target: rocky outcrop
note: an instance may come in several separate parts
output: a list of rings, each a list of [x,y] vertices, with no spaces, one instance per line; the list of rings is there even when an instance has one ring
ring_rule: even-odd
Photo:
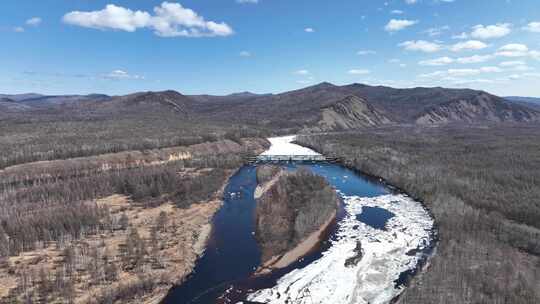
[[[391,120],[365,100],[357,96],[351,95],[336,103],[330,106],[323,108],[321,112],[322,118],[319,122],[320,128],[325,131],[332,130],[340,130],[357,129],[367,127],[377,126],[391,123]]]
[[[356,246],[354,250],[354,255],[346,260],[344,265],[347,267],[355,267],[361,260],[363,256],[362,246],[361,245],[361,241],[358,240],[356,244]]]
[[[540,112],[524,106],[510,103],[501,98],[485,93],[481,92],[471,98],[457,99],[428,108],[416,118],[416,123],[423,125],[455,123],[467,123],[490,122],[495,123],[508,122],[519,123],[540,121]]]
[[[258,201],[256,212],[256,237],[261,249],[263,264],[292,250],[313,234],[326,226],[335,215],[337,207],[337,195],[335,191],[326,181],[323,177],[317,176],[306,170],[300,169],[295,172],[282,173],[278,180],[262,194]],[[265,175],[265,180],[269,180],[265,173],[260,175]],[[271,170],[264,168],[265,172]]]

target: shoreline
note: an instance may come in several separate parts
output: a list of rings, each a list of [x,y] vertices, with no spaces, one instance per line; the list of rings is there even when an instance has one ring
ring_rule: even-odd
[[[258,184],[255,190],[254,194],[254,198],[255,200],[259,199],[263,195],[274,185],[278,182],[280,177],[287,173],[282,170],[281,170],[271,178],[269,181],[265,182],[262,184]]]
[[[415,269],[415,275],[409,278],[407,282],[405,282],[404,287],[405,287],[403,292],[399,294],[390,301],[390,304],[400,304],[402,296],[406,291],[408,287],[417,283],[422,276],[431,266],[431,261],[436,255],[440,240],[438,223],[433,213],[427,205],[424,199],[415,195],[413,195],[406,190],[393,184],[381,176],[365,171],[359,169],[354,166],[345,158],[339,158],[340,160],[337,164],[351,170],[357,174],[378,182],[384,185],[393,193],[406,195],[415,201],[419,202],[423,208],[427,213],[433,222],[433,226],[430,232],[430,236],[431,242],[429,248],[432,252],[430,254],[426,255],[424,260],[421,260]],[[296,144],[313,150],[324,155],[322,151],[320,151],[315,147],[301,143],[302,142],[295,141]]]
[[[199,232],[199,237],[193,247],[194,260],[190,263],[191,265],[190,269],[182,273],[176,279],[172,279],[172,282],[163,287],[159,287],[145,296],[145,300],[138,299],[135,301],[129,301],[129,303],[138,303],[157,304],[162,303],[170,291],[171,289],[184,283],[187,278],[192,274],[198,261],[204,254],[212,234],[214,228],[213,221],[215,215],[222,207],[224,203],[223,197],[225,189],[228,184],[231,177],[238,172],[239,168],[231,171],[227,176],[223,185],[216,193],[217,198],[208,201],[204,204],[217,204],[213,214],[210,215],[207,223],[200,227]]]
[[[330,216],[318,229],[307,236],[298,244],[293,248],[281,255],[275,256],[261,264],[254,273],[254,276],[259,276],[268,274],[276,270],[285,268],[309,254],[314,249],[318,247],[323,239],[323,235],[336,219],[338,214],[338,210],[335,210]],[[340,200],[338,199],[335,204],[339,207]]]

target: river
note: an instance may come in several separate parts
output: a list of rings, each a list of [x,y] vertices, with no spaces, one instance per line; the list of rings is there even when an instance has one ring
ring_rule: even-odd
[[[253,196],[256,186],[256,165],[245,165],[231,178],[226,188],[223,205],[213,218],[213,228],[205,254],[199,259],[193,272],[183,284],[170,290],[163,303],[168,304],[252,303],[388,303],[402,291],[407,278],[429,254],[433,240],[433,221],[421,204],[389,188],[383,183],[336,164],[283,163],[290,171],[303,166],[324,177],[341,195],[342,203],[335,221],[325,232],[320,244],[306,256],[284,269],[277,270],[268,275],[256,277],[252,275],[260,264],[260,252],[254,237],[255,226],[254,215],[256,202]],[[352,255],[358,240],[362,245],[363,259],[355,266],[345,266],[344,261]],[[287,151],[278,151],[285,156]]]

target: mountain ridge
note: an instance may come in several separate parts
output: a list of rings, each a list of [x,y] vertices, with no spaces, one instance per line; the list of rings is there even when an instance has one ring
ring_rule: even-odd
[[[130,113],[140,115],[147,113],[162,113],[167,112],[181,114],[183,118],[225,123],[233,121],[249,125],[256,125],[272,129],[318,131],[326,131],[363,128],[391,124],[408,124],[431,125],[454,123],[527,123],[540,121],[540,111],[524,104],[518,104],[480,90],[417,87],[404,89],[381,86],[372,86],[356,83],[340,86],[327,82],[324,82],[307,87],[277,94],[255,94],[248,91],[221,96],[209,95],[185,95],[173,90],[154,92],[142,92],[112,97],[101,94],[60,96],[51,97],[43,96],[27,101],[18,101],[32,108],[47,107],[48,113],[75,111],[81,115],[97,115]],[[35,103],[48,98],[52,100],[44,105]],[[19,108],[16,112],[28,111],[28,108]]]

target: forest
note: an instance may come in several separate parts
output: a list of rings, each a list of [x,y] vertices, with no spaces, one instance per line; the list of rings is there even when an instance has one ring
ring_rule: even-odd
[[[177,247],[187,243],[192,255],[181,251],[183,270],[190,269],[200,232],[217,206],[212,203],[230,174],[244,163],[244,155],[260,153],[265,147],[264,137],[310,129],[308,125],[319,117],[321,108],[350,94],[386,96],[388,90],[357,85],[342,87],[322,84],[307,89],[276,95],[262,95],[230,102],[231,107],[223,107],[222,101],[206,102],[169,92],[137,94],[72,107],[44,108],[11,115],[0,115],[0,296],[11,303],[49,303],[52,299],[69,304],[88,287],[115,286],[96,293],[89,303],[111,303],[132,298],[169,285],[172,278],[151,276],[152,270],[160,270]],[[383,179],[423,202],[435,218],[439,233],[439,244],[426,272],[415,278],[399,300],[404,303],[540,303],[540,130],[536,124],[490,124],[480,125],[473,124],[438,126],[393,125],[301,136],[299,142],[328,156],[341,159],[346,166]],[[418,90],[412,92],[431,105],[434,96],[446,97],[437,90]],[[49,271],[38,269],[44,255],[53,266]],[[166,212],[171,229],[162,229],[161,211]],[[133,279],[120,286],[114,284],[120,275],[128,275]],[[416,102],[415,98],[407,98],[409,91],[395,97]],[[194,223],[188,225],[181,218],[191,217]],[[90,248],[96,244],[102,245],[96,253]],[[275,111],[286,107],[290,112]]]
[[[381,178],[425,203],[435,218],[440,238],[436,253],[430,261],[427,271],[414,280],[398,302],[405,303],[540,303],[540,187],[540,130],[537,126],[513,125],[484,125],[480,126],[450,126],[430,128],[408,127],[391,127],[321,135],[310,135],[299,138],[299,142],[322,153],[343,159],[344,164],[359,171]]]
[[[133,150],[144,150],[168,147],[185,146],[207,142],[214,142],[221,139],[237,140],[248,137],[264,137],[270,133],[259,128],[248,127],[243,124],[206,122],[195,119],[183,119],[175,113],[162,112],[161,108],[158,112],[115,115],[109,114],[92,114],[86,117],[80,114],[55,112],[51,114],[34,113],[23,116],[14,116],[4,119],[0,118],[0,169],[10,166],[29,162],[80,157]]]
[[[264,150],[265,141],[251,140],[227,135],[230,139],[203,144],[187,145],[180,147],[124,153],[29,164],[12,167],[0,172],[0,290],[5,291],[2,282],[10,281],[4,275],[17,277],[16,288],[10,288],[8,296],[1,298],[11,303],[48,303],[53,300],[69,304],[81,296],[81,278],[87,278],[92,286],[104,286],[108,283],[116,283],[120,272],[135,275],[137,279],[113,289],[105,289],[88,303],[111,303],[118,300],[128,300],[170,283],[173,278],[156,277],[150,269],[162,270],[165,251],[171,250],[171,239],[191,233],[194,240],[184,237],[182,242],[197,242],[197,226],[183,224],[182,212],[167,209],[170,205],[179,210],[190,210],[193,205],[206,203],[219,197],[219,192],[232,172],[245,163],[244,154]],[[128,204],[116,209],[115,205],[99,203],[100,198],[113,198],[115,194],[128,199]],[[167,210],[179,219],[164,228],[168,216],[153,210]],[[186,252],[177,252],[181,258],[191,262],[194,258]],[[151,222],[140,224],[143,215]],[[37,267],[50,264],[52,256],[54,266]],[[28,261],[27,252],[32,256]],[[89,245],[97,242],[97,247]]]

